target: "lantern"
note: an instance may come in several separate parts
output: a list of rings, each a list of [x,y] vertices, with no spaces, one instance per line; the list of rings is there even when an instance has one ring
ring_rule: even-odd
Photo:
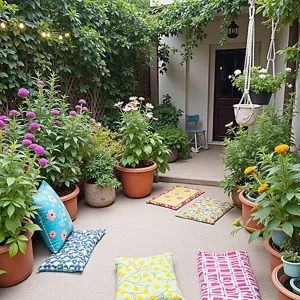
[[[230,39],[238,37],[238,33],[239,27],[235,22],[236,21],[232,21],[230,25],[227,27],[228,31],[228,35],[227,33],[228,38],[232,38]]]

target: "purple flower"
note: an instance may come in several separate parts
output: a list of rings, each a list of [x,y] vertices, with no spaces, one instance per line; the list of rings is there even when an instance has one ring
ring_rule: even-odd
[[[0,120],[0,128],[5,128],[5,124],[3,120]]]
[[[22,142],[23,145],[30,146],[32,143],[33,142],[29,139],[24,139]]]
[[[29,148],[33,150],[38,146],[38,144],[34,144],[34,143],[30,145]]]
[[[60,115],[60,111],[56,109],[55,109],[53,110],[52,110],[51,114],[54,115]]]
[[[34,140],[35,138],[35,136],[31,133],[26,133],[25,135],[25,139]]]
[[[86,104],[86,101],[84,99],[80,99],[79,102],[79,104]]]
[[[21,88],[20,90],[19,88],[18,95],[20,97],[25,97],[29,95],[29,91],[27,89],[23,88]]]
[[[41,146],[37,145],[34,149],[34,151],[37,155],[41,156],[45,155],[45,149]]]
[[[27,112],[26,114],[26,118],[32,118],[36,117],[36,114],[33,112]]]
[[[34,122],[29,125],[29,130],[32,131],[40,129],[40,125],[38,123]]]
[[[38,80],[37,83],[39,85],[43,85],[45,83],[41,80]]]
[[[83,107],[82,110],[84,112],[88,112],[88,108],[87,107]]]
[[[76,116],[77,115],[76,111],[70,111],[69,115],[72,116]]]
[[[48,159],[42,158],[39,160],[39,164],[44,167],[47,166],[48,163],[47,160]]]
[[[81,106],[79,105],[77,105],[76,104],[75,109],[80,110],[81,108]]]
[[[1,117],[0,115],[0,120],[5,121],[9,120],[7,116],[2,115]]]
[[[55,122],[55,125],[59,126],[61,123],[61,121],[59,120],[55,120],[54,124]]]
[[[26,170],[30,169],[29,168],[29,165],[28,164],[24,164],[24,167],[22,167]]]
[[[95,123],[97,121],[93,118],[89,118],[91,119],[89,120],[91,123]]]
[[[20,113],[16,110],[10,110],[9,112],[9,116],[14,116],[19,114]]]

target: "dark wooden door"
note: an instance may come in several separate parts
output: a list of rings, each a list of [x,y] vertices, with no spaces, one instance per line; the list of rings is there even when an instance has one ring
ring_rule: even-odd
[[[217,50],[216,53],[215,85],[214,104],[214,118],[213,137],[214,141],[222,141],[226,135],[227,127],[226,129],[225,125],[231,122],[235,122],[233,107],[233,104],[238,104],[242,96],[242,93],[232,86],[231,79],[230,81],[229,76],[233,74],[236,69],[243,70],[244,66],[245,53],[245,49],[235,49],[233,50]]]

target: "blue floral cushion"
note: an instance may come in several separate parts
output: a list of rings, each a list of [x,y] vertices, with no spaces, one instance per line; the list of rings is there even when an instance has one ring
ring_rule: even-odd
[[[38,207],[37,211],[37,215],[35,218],[35,223],[41,227],[40,234],[47,246],[51,252],[56,253],[61,249],[70,233],[74,230],[74,226],[66,208],[60,198],[52,188],[47,182],[43,181],[37,193],[34,197],[34,201],[33,205]]]
[[[70,235],[62,249],[58,253],[54,254],[41,265],[38,270],[40,272],[67,272],[71,273],[78,272],[82,272],[84,269],[96,244],[98,243],[105,233],[105,230],[100,229],[98,230],[79,230],[75,231]]]

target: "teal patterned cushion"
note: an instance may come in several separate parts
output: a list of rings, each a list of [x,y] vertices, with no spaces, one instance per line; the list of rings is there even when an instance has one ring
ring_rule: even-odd
[[[81,230],[73,231],[66,242],[63,247],[58,253],[54,254],[41,265],[38,270],[40,272],[67,272],[71,273],[78,272],[82,272],[84,269],[96,244],[98,243],[105,233],[105,230],[100,229],[98,230]]]
[[[51,252],[56,253],[61,249],[70,233],[74,230],[74,226],[66,208],[60,198],[52,188],[47,182],[43,181],[37,193],[34,197],[33,205],[38,206],[37,212],[38,214],[35,218],[35,223],[40,226],[41,230],[39,232],[44,241]]]

